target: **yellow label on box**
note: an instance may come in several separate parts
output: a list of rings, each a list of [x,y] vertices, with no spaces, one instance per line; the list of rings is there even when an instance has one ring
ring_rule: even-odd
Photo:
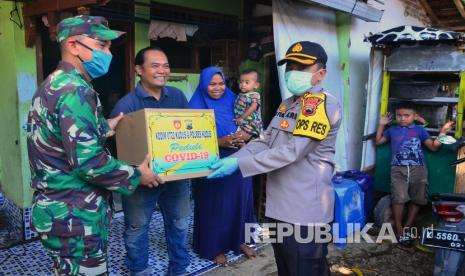
[[[152,168],[159,176],[166,176],[201,172],[208,171],[210,166],[215,162],[219,160],[219,155],[214,114],[212,110],[195,111],[191,110],[171,112],[158,112],[153,109],[147,113],[147,120],[150,139],[150,151],[152,158]]]

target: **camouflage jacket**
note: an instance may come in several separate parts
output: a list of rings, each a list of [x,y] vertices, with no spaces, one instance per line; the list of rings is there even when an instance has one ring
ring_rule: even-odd
[[[85,209],[99,207],[103,198],[107,200],[111,190],[123,194],[129,194],[133,192],[140,181],[140,174],[135,168],[128,164],[117,160],[107,153],[104,145],[105,139],[105,134],[109,131],[109,127],[102,114],[102,110],[98,96],[83,74],[67,62],[60,62],[57,68],[41,85],[32,100],[32,106],[28,116],[27,133],[27,142],[32,178],[31,186],[36,192],[35,201],[42,200],[76,206]]]

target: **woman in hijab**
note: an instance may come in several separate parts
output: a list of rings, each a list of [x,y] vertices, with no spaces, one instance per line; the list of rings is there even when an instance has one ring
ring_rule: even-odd
[[[231,250],[236,254],[243,252],[250,258],[256,257],[256,252],[245,244],[245,237],[244,224],[255,222],[253,211],[253,194],[251,178],[243,178],[239,171],[234,174],[226,177],[212,180],[204,178],[193,180],[193,191],[195,204],[194,213],[194,232],[193,243],[194,251],[204,258],[213,259],[219,265],[224,265],[228,262],[225,254]],[[225,84],[224,73],[218,67],[208,67],[201,72],[199,84],[189,103],[190,108],[214,110],[219,148],[220,148],[220,157],[223,158],[237,151],[244,143],[243,139],[234,134],[237,128],[234,122],[234,104],[236,96]]]

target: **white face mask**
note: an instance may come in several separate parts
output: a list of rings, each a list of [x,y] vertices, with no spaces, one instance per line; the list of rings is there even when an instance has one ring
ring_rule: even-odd
[[[320,70],[314,73],[307,72],[303,71],[291,70],[292,71],[287,71],[285,74],[285,79],[286,85],[288,89],[293,95],[298,96],[303,95],[305,92],[310,90],[313,86],[311,82],[314,75],[318,73]]]

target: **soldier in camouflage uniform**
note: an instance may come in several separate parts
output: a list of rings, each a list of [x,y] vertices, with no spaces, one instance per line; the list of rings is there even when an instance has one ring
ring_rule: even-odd
[[[112,191],[127,195],[132,193],[139,184],[150,187],[156,187],[162,181],[148,168],[148,157],[143,163],[136,167],[112,158],[106,151],[104,145],[106,137],[113,135],[113,130],[122,116],[107,121],[103,118],[102,110],[97,93],[93,90],[90,80],[105,74],[108,70],[112,57],[109,50],[112,41],[123,33],[108,29],[107,21],[102,17],[79,16],[63,20],[57,25],[58,39],[60,44],[62,59],[57,68],[40,86],[32,100],[32,105],[28,117],[27,141],[32,175],[32,188],[35,190],[32,209],[32,220],[33,226],[40,236],[43,244],[53,258],[55,275],[107,275],[107,249],[108,229],[111,216],[109,205],[109,197]]]

